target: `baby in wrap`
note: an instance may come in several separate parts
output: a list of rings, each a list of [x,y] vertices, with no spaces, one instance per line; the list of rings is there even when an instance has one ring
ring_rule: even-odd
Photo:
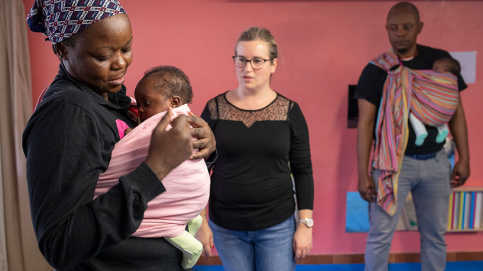
[[[207,167],[203,159],[187,160],[171,171],[162,181],[166,191],[149,202],[142,223],[133,236],[148,238],[164,237],[172,244],[183,252],[182,266],[186,269],[191,268],[198,260],[202,251],[202,245],[194,236],[201,224],[202,219],[200,213],[206,205],[209,197],[210,179]],[[147,156],[152,132],[166,112],[169,107],[173,108],[174,118],[182,114],[187,115],[190,111],[188,105],[192,98],[192,91],[188,77],[180,69],[170,66],[160,66],[147,71],[144,76],[138,83],[135,90],[137,109],[141,123],[134,129],[125,129],[122,124],[118,122],[118,128],[121,140],[115,145],[108,170],[100,174],[95,193],[95,197],[107,192],[110,188],[118,183],[119,177],[127,174],[136,168]],[[188,224],[188,231],[184,230]]]
[[[456,76],[460,74],[461,68],[459,63],[456,59],[445,57],[446,58],[441,58],[435,61],[433,64],[432,70],[439,73],[450,73]],[[415,143],[417,146],[421,146],[426,138],[428,134],[426,129],[423,123],[412,113],[409,114],[409,119],[414,130],[416,135],[416,139]],[[445,125],[437,126],[438,132],[436,139],[436,143],[442,143],[446,138],[449,132],[448,125],[444,124]]]

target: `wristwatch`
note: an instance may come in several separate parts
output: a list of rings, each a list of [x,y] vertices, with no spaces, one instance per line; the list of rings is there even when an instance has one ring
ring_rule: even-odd
[[[309,217],[308,218],[302,219],[301,218],[299,222],[304,224],[309,228],[313,227],[314,223],[314,222],[313,218]]]

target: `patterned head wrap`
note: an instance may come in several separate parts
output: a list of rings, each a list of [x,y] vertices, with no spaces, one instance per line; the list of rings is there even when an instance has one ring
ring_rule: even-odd
[[[44,33],[53,44],[59,43],[91,25],[95,22],[108,17],[121,13],[126,13],[124,9],[117,0],[35,0],[32,8],[27,16],[27,23],[31,31]]]

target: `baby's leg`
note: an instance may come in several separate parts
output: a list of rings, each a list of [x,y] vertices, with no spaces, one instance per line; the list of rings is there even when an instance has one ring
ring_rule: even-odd
[[[188,228],[188,232],[190,233],[194,236],[200,227],[202,223],[202,219],[201,215],[198,215],[198,216],[188,222],[187,226]]]
[[[198,260],[201,255],[203,246],[190,232],[186,231],[179,236],[173,237],[165,237],[166,240],[174,246],[183,252],[183,256],[181,264],[184,269],[188,269],[194,266]]]
[[[445,124],[437,127],[438,131],[438,134],[436,138],[436,142],[439,143],[443,143],[446,138],[449,132],[447,124]]]
[[[424,125],[422,123],[413,113],[409,113],[409,119],[414,131],[416,136],[415,145],[417,146],[421,146],[423,143],[428,134],[426,129]]]

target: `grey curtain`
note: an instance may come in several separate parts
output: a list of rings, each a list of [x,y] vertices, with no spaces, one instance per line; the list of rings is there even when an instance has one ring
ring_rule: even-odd
[[[26,178],[25,158],[21,146],[21,137],[26,124],[32,112],[32,94],[29,52],[25,17],[26,17],[23,1],[17,0],[0,0],[0,105],[1,109],[0,120],[0,148],[1,170],[0,179],[3,192],[0,196],[3,203],[4,225],[6,234],[0,240],[5,240],[6,252],[6,259],[0,263],[0,270],[21,271],[34,271],[52,270],[39,252],[31,221]],[[8,269],[1,269],[8,265]]]

